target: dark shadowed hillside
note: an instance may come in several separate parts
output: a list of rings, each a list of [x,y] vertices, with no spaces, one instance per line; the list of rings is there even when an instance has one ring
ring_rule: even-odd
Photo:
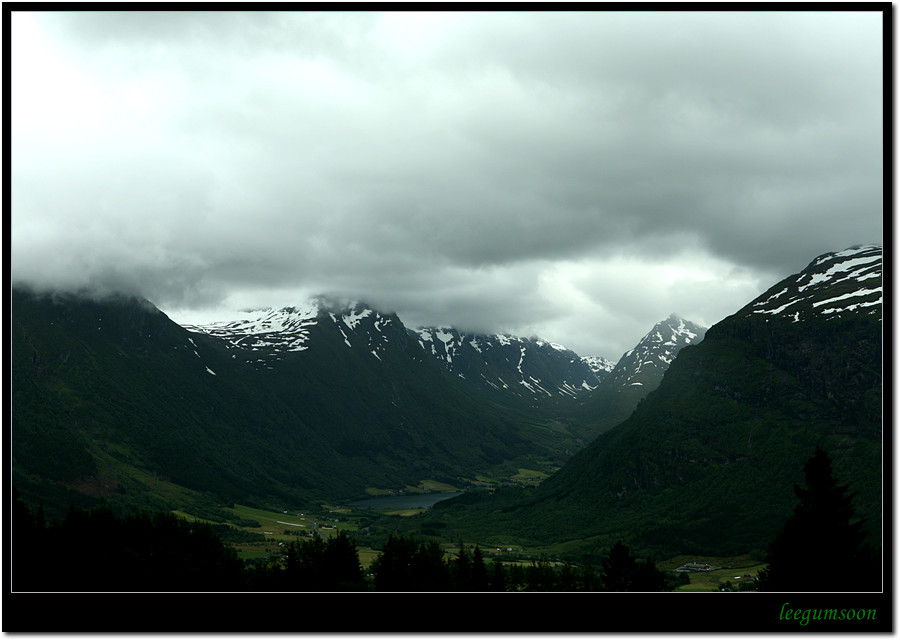
[[[263,353],[252,345],[236,346],[219,336],[185,330],[146,301],[125,297],[96,300],[70,295],[45,296],[14,290],[11,301],[12,431],[13,478],[25,500],[61,506],[84,503],[99,495],[112,502],[170,509],[198,503],[218,504],[239,500],[291,505],[311,498],[359,496],[367,487],[395,488],[432,478],[455,481],[535,450],[497,410],[468,396],[465,387],[452,384],[411,339],[397,317],[381,317],[378,330],[363,317],[353,331],[323,310],[307,350]]]
[[[622,422],[632,413],[640,401],[657,388],[669,366],[683,347],[702,341],[707,329],[673,314],[666,319],[658,323],[641,339],[635,347],[624,354],[609,373],[590,394],[580,399],[577,405],[572,408],[572,415],[593,438]]]
[[[801,480],[803,464],[819,445],[835,460],[835,475],[855,493],[855,511],[868,519],[865,529],[876,541],[880,540],[882,497],[882,354],[881,247],[863,247],[818,257],[802,272],[783,281],[733,315],[709,329],[702,343],[682,349],[659,385],[626,421],[600,436],[526,497],[518,493],[486,499],[459,499],[437,506],[432,518],[458,524],[469,522],[482,535],[502,529],[534,542],[569,542],[571,549],[602,549],[620,538],[645,553],[661,556],[689,553],[731,555],[764,550],[794,506],[793,484]]]

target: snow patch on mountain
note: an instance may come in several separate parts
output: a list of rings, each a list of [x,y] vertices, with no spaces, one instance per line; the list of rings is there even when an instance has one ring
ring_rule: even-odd
[[[316,324],[319,311],[319,304],[317,300],[309,300],[299,306],[274,309],[251,310],[243,312],[240,317],[232,320],[207,324],[202,326],[190,325],[184,327],[189,330],[202,333],[223,339],[232,347],[254,351],[302,351],[308,349],[309,328]]]
[[[882,286],[874,286],[875,281],[882,281],[882,247],[878,245],[861,245],[820,256],[810,263],[802,272],[788,278],[777,285],[777,292],[763,296],[744,309],[751,314],[790,318],[791,322],[800,322],[807,318],[818,317],[832,318],[847,313],[881,314],[883,293]]]
[[[347,313],[342,315],[342,320],[351,330],[355,330],[361,319],[368,317],[372,314],[372,310],[367,308],[358,309],[354,308]]]
[[[609,374],[609,383],[621,386],[642,386],[646,383],[656,384],[681,349],[685,346],[698,343],[704,338],[706,329],[683,319],[674,313],[666,319],[656,324],[638,343],[635,347],[625,353]]]
[[[339,332],[346,346],[352,348],[354,334],[375,358],[382,360],[380,353],[389,341],[384,332],[393,320],[391,316],[386,316],[359,302],[353,301],[338,302],[323,297],[314,297],[296,306],[277,309],[269,308],[242,312],[236,319],[202,325],[183,325],[190,331],[202,333],[221,339],[231,348],[257,352],[270,357],[277,357],[283,353],[304,351],[310,348],[310,330],[318,324],[331,322]]]
[[[598,355],[590,355],[586,356],[581,356],[581,360],[596,374],[599,373],[608,373],[612,371],[615,366],[615,362]]]
[[[536,337],[525,338],[507,334],[467,334],[449,327],[419,327],[409,332],[424,350],[448,370],[467,379],[497,391],[503,390],[521,397],[542,398],[582,394],[596,387],[599,382],[597,373],[576,354],[563,345]]]

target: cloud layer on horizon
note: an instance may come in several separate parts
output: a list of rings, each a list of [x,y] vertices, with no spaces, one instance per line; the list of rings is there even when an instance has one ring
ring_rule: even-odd
[[[223,307],[284,305],[304,293],[334,293],[368,300],[397,311],[406,322],[540,335],[583,352],[617,357],[670,312],[711,325],[820,254],[858,243],[883,242],[883,47],[881,12],[728,12],[423,12],[172,12],[12,12],[11,256],[13,281],[46,286],[128,291],[148,297],[165,310],[188,315]]]

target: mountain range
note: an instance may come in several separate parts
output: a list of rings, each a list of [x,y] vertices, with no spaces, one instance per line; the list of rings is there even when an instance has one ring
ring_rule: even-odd
[[[423,349],[449,371],[483,389],[498,392],[501,397],[522,399],[525,405],[538,406],[543,402],[564,396],[572,398],[584,395],[595,388],[610,369],[609,361],[596,356],[585,359],[563,346],[534,337],[528,338],[499,334],[491,335],[464,334],[453,328],[419,328],[413,332]]]
[[[373,490],[395,490],[433,479],[462,487],[484,473],[513,474],[520,465],[552,471],[589,439],[584,432],[529,411],[531,406],[576,400],[598,385],[609,363],[594,357],[593,369],[573,352],[541,340],[502,335],[462,337],[457,330],[407,329],[395,314],[382,312],[359,302],[316,297],[292,307],[245,312],[242,317],[203,326],[178,326],[146,300],[123,296],[95,299],[77,294],[41,294],[17,288],[12,291],[13,471],[22,496],[60,509],[98,497],[123,504],[184,507],[241,501],[280,505],[354,497]]]
[[[823,255],[708,330],[673,315],[660,322],[616,362],[579,354],[536,337],[470,334],[451,328],[407,328],[397,315],[360,302],[317,297],[287,308],[258,310],[205,326],[179,326],[146,300],[124,296],[94,299],[84,295],[39,293],[15,287],[11,293],[12,477],[23,499],[51,510],[100,500],[125,508],[181,509],[217,521],[228,519],[221,507],[236,501],[279,509],[346,500],[369,492],[419,486],[426,479],[469,488],[485,477],[514,473],[520,467],[545,470],[552,475],[534,490],[470,491],[433,509],[421,522],[435,531],[449,521],[490,543],[496,535],[541,544],[560,539],[588,553],[623,538],[646,553],[741,552],[761,547],[791,505],[791,487],[810,448],[822,444],[835,455],[837,469],[852,485],[872,536],[879,532],[882,482],[882,247],[864,246]]]
[[[551,540],[584,553],[596,552],[621,539],[644,554],[667,557],[678,554],[738,555],[752,551],[761,556],[795,505],[794,485],[802,481],[803,464],[819,446],[833,458],[837,478],[854,492],[854,507],[871,539],[881,545],[883,497],[887,469],[883,460],[882,247],[862,246],[823,255],[709,329],[700,343],[684,347],[666,371],[659,386],[623,421],[600,435],[537,488],[525,494],[491,496],[471,494],[436,506],[428,518],[461,527],[463,522],[478,522],[478,535],[491,542],[490,532],[515,531],[523,543],[544,544]]]
[[[483,335],[462,332],[452,327],[407,329],[394,314],[385,314],[360,301],[339,301],[318,295],[295,307],[246,311],[241,318],[198,326],[184,325],[187,329],[218,338],[237,353],[254,352],[257,367],[272,367],[288,353],[309,350],[311,334],[317,325],[335,325],[348,348],[366,350],[376,359],[399,335],[389,331],[394,324],[422,348],[423,352],[449,372],[477,388],[499,392],[494,398],[504,398],[513,405],[530,406],[561,396],[576,397],[592,390],[613,367],[613,363],[599,356],[581,357],[565,347],[536,337],[526,338],[502,334]]]

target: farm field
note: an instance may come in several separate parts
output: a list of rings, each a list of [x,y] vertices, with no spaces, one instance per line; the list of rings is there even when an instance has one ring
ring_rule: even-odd
[[[255,508],[244,505],[237,505],[224,509],[235,516],[237,523],[233,522],[229,525],[240,530],[264,536],[264,540],[230,543],[238,552],[239,557],[245,560],[262,559],[278,553],[281,547],[293,541],[306,539],[317,525],[318,534],[326,538],[330,537],[342,530],[352,534],[358,531],[358,525],[350,519],[342,519],[346,509],[335,509],[323,506],[329,513],[287,513]],[[380,552],[368,547],[358,541],[357,550],[360,562],[364,569],[368,568]],[[412,515],[426,509],[410,509],[387,512],[393,515]],[[457,545],[447,543],[442,545],[445,552],[451,555],[458,553]],[[179,510],[176,514],[190,520],[211,522]],[[488,556],[495,554],[492,548],[484,548],[484,553]],[[298,534],[286,533],[296,530]]]
[[[242,559],[256,559],[263,558],[277,552],[280,545],[308,537],[314,531],[326,538],[336,534],[339,529],[354,531],[358,528],[353,523],[341,522],[341,514],[337,512],[324,514],[278,512],[255,508],[243,505],[223,509],[236,518],[229,526],[242,531],[263,536],[262,540],[235,542],[231,543]],[[175,514],[189,520],[211,522],[182,511],[174,511]]]
[[[353,517],[347,517],[349,510],[323,505],[321,512],[278,512],[241,505],[224,509],[235,516],[231,526],[246,532],[260,535],[262,539],[231,543],[242,559],[251,560],[269,557],[291,542],[308,538],[314,531],[325,538],[335,535],[340,529],[355,535],[359,528]],[[735,591],[740,589],[741,584],[752,580],[766,564],[749,556],[721,557],[678,556],[657,563],[658,569],[671,572],[687,563],[708,564],[718,568],[713,570],[687,573],[689,584],[681,585],[674,590],[681,592],[715,592],[728,582]],[[515,552],[520,564],[529,565],[528,557],[554,557],[558,549],[551,547],[526,550],[517,545]],[[366,570],[380,553],[357,540],[357,550],[361,565]],[[411,509],[388,512],[396,516],[413,515],[426,509]],[[489,545],[481,545],[486,558],[500,554]],[[457,544],[442,544],[445,552],[452,556],[457,553]],[[178,510],[177,515],[194,520],[204,520]]]
[[[687,574],[690,580],[689,584],[679,586],[675,591],[686,592],[696,592],[719,591],[722,586],[729,582],[735,590],[739,590],[741,584],[749,581],[756,577],[761,569],[765,568],[767,564],[746,556],[730,558],[686,556],[678,556],[657,564],[659,568],[668,571],[672,571],[687,563],[707,564],[719,568],[706,572],[693,572]],[[744,576],[749,573],[749,577]]]

